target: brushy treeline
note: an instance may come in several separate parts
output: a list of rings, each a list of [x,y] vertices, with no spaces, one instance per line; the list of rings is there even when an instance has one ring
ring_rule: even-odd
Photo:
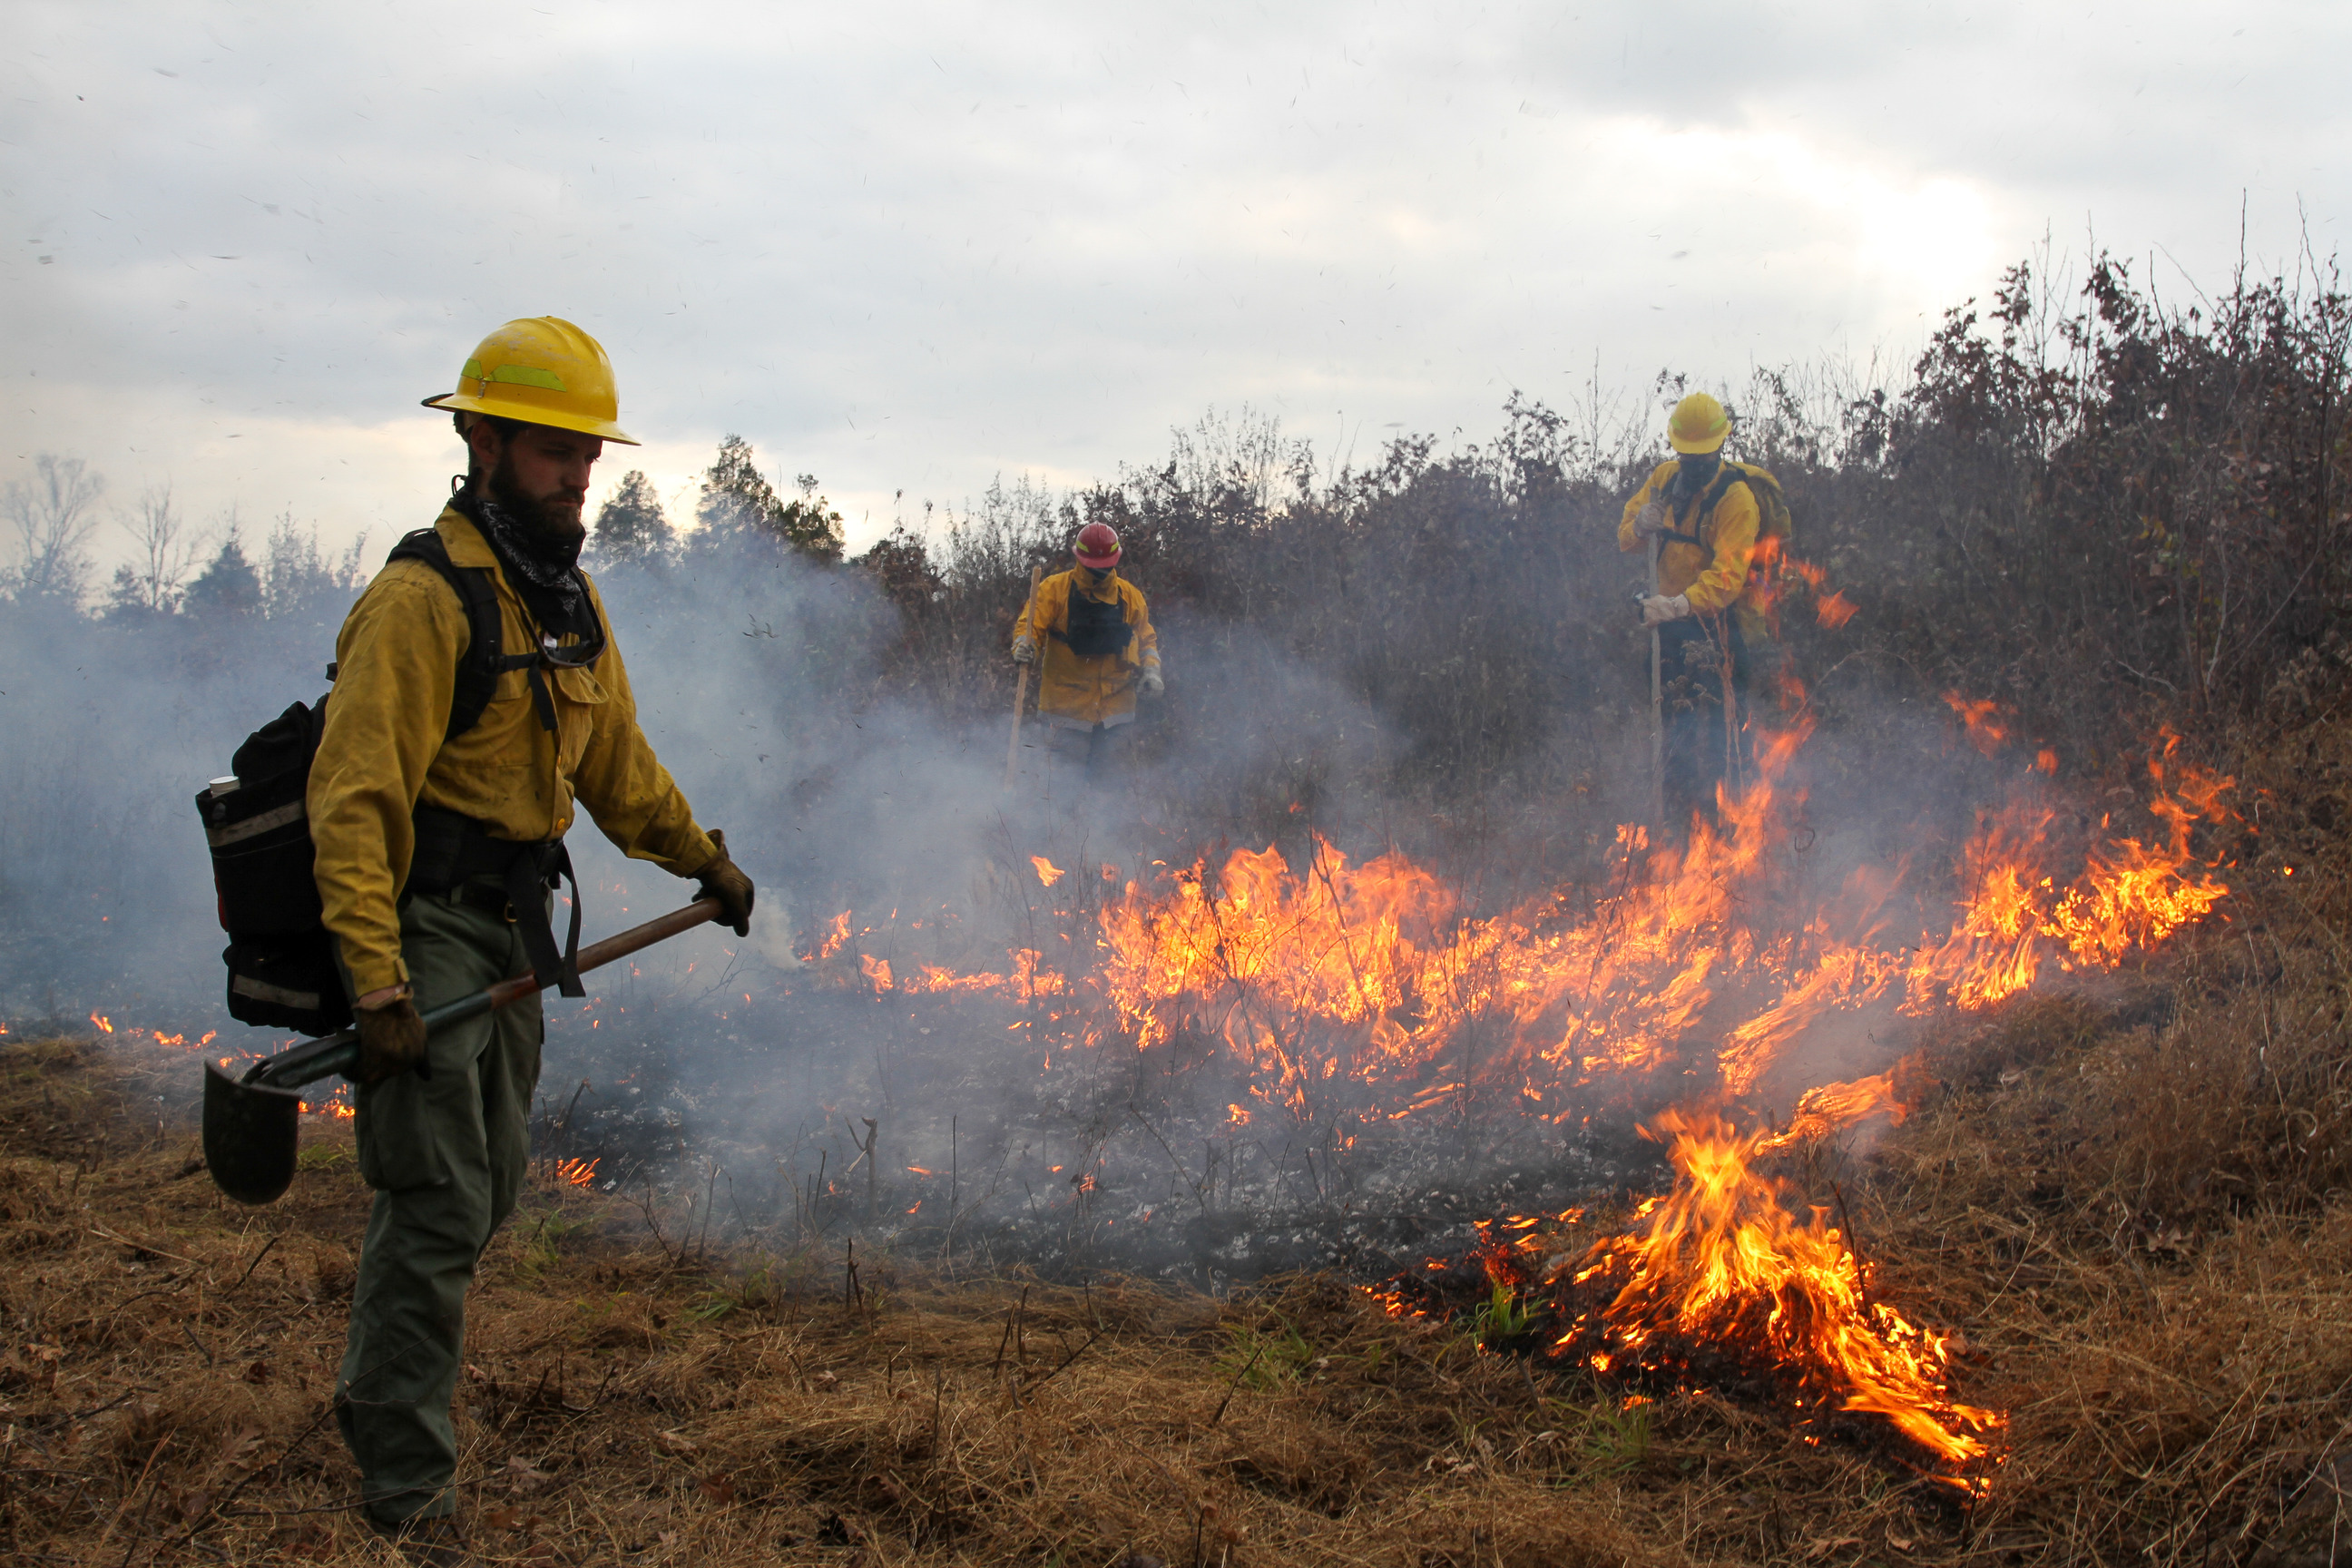
[[[1990,305],[1954,308],[1899,387],[1856,387],[1832,374],[1760,374],[1734,396],[1734,456],[1774,470],[1795,512],[1790,556],[1821,574],[1785,574],[1779,643],[1760,650],[1764,710],[1807,708],[1823,728],[1822,790],[1860,813],[1888,779],[1983,765],[1953,758],[1947,695],[1998,704],[1995,721],[2027,759],[2047,747],[2066,776],[2114,776],[2168,725],[2222,761],[2340,686],[2352,579],[2342,478],[2347,301],[2326,276],[2239,280],[2217,299],[2177,307],[2103,255],[2076,290],[2022,263],[2005,275]],[[1632,799],[1648,692],[1630,599],[1645,569],[1614,540],[1622,500],[1664,451],[1655,431],[1684,384],[1663,376],[1651,397],[1567,416],[1514,395],[1495,440],[1446,451],[1427,436],[1398,438],[1368,465],[1327,467],[1265,420],[1210,420],[1177,437],[1169,458],[1065,498],[1001,486],[944,531],[900,529],[858,559],[898,610],[898,628],[881,681],[956,715],[1002,713],[1009,702],[1008,632],[1033,563],[1060,564],[1073,530],[1097,519],[1118,526],[1163,629],[1171,688],[1155,749],[1234,820],[1364,784],[1515,830],[1531,800]]]
[[[1664,450],[1656,432],[1682,382],[1665,377],[1636,397],[1591,397],[1567,414],[1514,395],[1493,439],[1464,446],[1404,436],[1365,461],[1333,461],[1246,412],[1178,432],[1165,458],[1067,495],[1014,481],[842,560],[840,521],[803,475],[794,498],[761,477],[749,443],[730,437],[707,474],[691,528],[672,529],[647,485],[625,481],[598,523],[593,553],[636,667],[688,620],[703,629],[689,669],[737,668],[811,763],[788,786],[792,810],[819,810],[837,759],[920,730],[977,758],[1001,741],[1014,683],[1008,638],[1034,564],[1058,569],[1075,529],[1096,519],[1116,525],[1162,631],[1170,689],[1139,726],[1146,810],[1175,839],[1297,842],[1308,826],[1425,853],[1461,839],[1516,846],[1530,876],[1570,875],[1644,793],[1647,666],[1631,601],[1645,568],[1614,540],[1622,500]],[[1734,395],[1734,455],[1779,475],[1796,518],[1776,643],[1758,651],[1766,721],[1804,711],[1822,731],[1807,756],[1813,812],[1824,821],[1886,821],[1886,798],[1931,779],[1956,814],[1986,794],[1987,775],[2049,749],[2063,779],[2116,781],[2168,724],[2225,768],[2267,734],[2335,702],[2347,658],[2342,626],[2352,589],[2340,478],[2347,304],[2326,273],[2239,280],[2214,300],[2173,305],[2103,256],[2076,288],[2026,264],[2010,270],[1989,304],[1956,307],[1898,386],[1870,386],[1831,372],[1759,374]],[[17,646],[123,668],[194,669],[262,656],[289,667],[324,662],[355,564],[323,563],[285,525],[256,567],[231,536],[187,593],[174,597],[157,542],[95,616],[33,582],[39,495],[10,487],[22,546],[2,631]],[[1956,744],[1947,695],[1993,703],[2014,749],[1991,763]],[[0,878],[21,885],[45,856],[20,851]]]

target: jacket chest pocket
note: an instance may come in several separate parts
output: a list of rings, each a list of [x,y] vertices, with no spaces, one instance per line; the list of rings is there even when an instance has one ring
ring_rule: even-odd
[[[567,774],[583,756],[598,719],[598,710],[610,700],[589,668],[560,668],[546,671],[557,709],[561,761]]]

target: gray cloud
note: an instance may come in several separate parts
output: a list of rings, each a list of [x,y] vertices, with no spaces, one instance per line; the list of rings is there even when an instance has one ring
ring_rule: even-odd
[[[1003,468],[1078,480],[1144,458],[1207,403],[1256,402],[1328,447],[1363,426],[1483,430],[1510,387],[1564,401],[1586,376],[1637,386],[1658,366],[1737,381],[1749,364],[1914,345],[1935,318],[2043,234],[2165,253],[2210,283],[2233,265],[2242,191],[2259,256],[2291,257],[2302,203],[2323,251],[2332,243],[2343,178],[2322,163],[2341,118],[2334,78],[2352,22],[2333,6],[2172,6],[2111,15],[2042,7],[1619,5],[1223,7],[1132,16],[1073,5],[527,7],[18,5],[0,113],[0,313],[16,410],[5,464],[45,449],[87,455],[125,491],[169,477],[202,515],[231,504],[385,539],[428,514],[454,444],[416,408],[487,328],[516,313],[566,313],[604,339],[623,375],[624,422],[654,443],[640,461],[675,493],[723,431],[741,430],[783,471],[814,470],[872,533],[898,490],[956,500]]]

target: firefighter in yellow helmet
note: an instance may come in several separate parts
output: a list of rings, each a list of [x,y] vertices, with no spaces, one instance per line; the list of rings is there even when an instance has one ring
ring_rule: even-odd
[[[1088,783],[1100,783],[1114,769],[1120,742],[1136,716],[1138,694],[1156,698],[1164,690],[1157,639],[1143,594],[1117,573],[1123,548],[1114,529],[1096,521],[1081,529],[1074,543],[1075,566],[1043,580],[1013,627],[1013,658],[1018,664],[1040,663],[1038,710],[1053,756],[1082,772]]]
[[[464,1300],[478,1256],[513,1206],[523,1177],[543,1029],[537,996],[426,1037],[419,1013],[530,968],[570,995],[582,987],[551,926],[551,888],[570,868],[562,843],[579,805],[624,852],[698,882],[746,934],[754,892],[716,831],[705,832],[639,729],[630,681],[596,587],[577,566],[589,474],[606,440],[635,444],[619,426],[612,369],[600,344],[572,323],[551,317],[513,321],[488,336],[463,364],[455,392],[425,400],[453,414],[469,464],[432,527],[405,537],[352,608],[337,638],[338,663],[306,797],[323,916],[352,993],[361,1045],[355,1100],[360,1172],[373,1192],[339,1382],[338,1421],[358,1463],[366,1514],[415,1562],[458,1561],[450,1400],[462,1354]],[[577,948],[577,883],[569,941]]]
[[[1720,456],[1730,429],[1729,416],[1716,397],[1698,392],[1681,399],[1670,416],[1667,438],[1676,457],[1659,465],[1623,507],[1618,536],[1622,551],[1633,552],[1659,542],[1655,580],[1641,602],[1642,622],[1657,630],[1663,682],[1664,731],[1662,798],[1665,831],[1679,836],[1696,816],[1713,817],[1718,783],[1738,787],[1748,752],[1742,705],[1748,679],[1748,652],[1736,607],[1747,593],[1761,514],[1743,472]]]

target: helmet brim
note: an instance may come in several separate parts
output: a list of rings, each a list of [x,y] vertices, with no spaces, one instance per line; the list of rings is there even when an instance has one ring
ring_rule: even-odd
[[[1693,439],[1669,435],[1669,445],[1675,452],[1685,455],[1705,455],[1719,451],[1727,440],[1728,432],[1727,428],[1705,438]]]
[[[642,443],[620,429],[616,424],[577,414],[502,398],[488,398],[455,392],[421,400],[422,406],[456,412],[467,412],[582,433],[621,444],[641,447]]]

